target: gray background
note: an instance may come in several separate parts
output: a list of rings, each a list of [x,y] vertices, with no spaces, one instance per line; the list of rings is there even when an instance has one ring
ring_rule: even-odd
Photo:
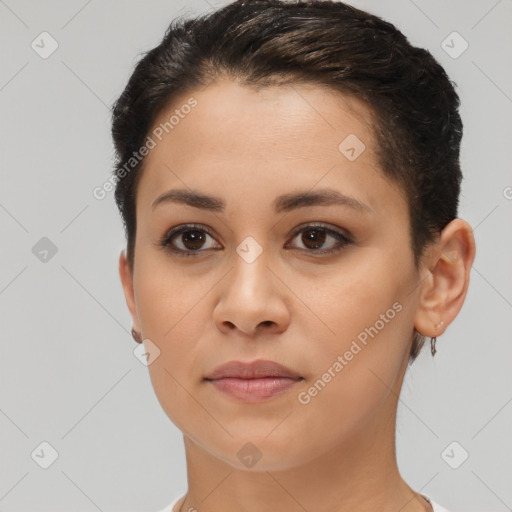
[[[1,173],[0,204],[1,238],[0,293],[1,313],[0,396],[0,511],[156,511],[187,490],[182,435],[159,407],[146,369],[132,353],[136,346],[130,335],[131,323],[118,276],[118,256],[124,245],[122,226],[112,195],[97,201],[91,191],[109,178],[113,161],[109,107],[122,90],[140,54],[158,44],[171,19],[180,14],[199,14],[227,2],[167,0],[140,1],[102,0],[43,1],[0,0],[0,41]],[[511,355],[512,262],[511,85],[511,0],[450,1],[402,0],[393,1],[353,0],[352,4],[384,17],[398,26],[414,44],[426,47],[439,59],[459,88],[465,132],[462,150],[464,178],[460,214],[475,230],[477,253],[466,303],[455,321],[438,341],[438,353],[432,360],[427,346],[406,376],[398,411],[397,444],[399,466],[405,480],[452,511],[504,511],[512,508],[512,390],[510,374]],[[44,60],[30,45],[45,30],[59,43],[56,51]],[[447,54],[441,43],[456,30],[470,45],[457,59]],[[35,255],[46,236],[58,251],[44,262]],[[449,454],[453,465],[466,449],[470,457],[456,469],[451,468],[442,452],[455,440],[458,444]],[[58,459],[45,470],[39,466],[50,452],[39,445],[46,440],[58,453]],[[451,38],[452,54],[462,48],[462,40]]]

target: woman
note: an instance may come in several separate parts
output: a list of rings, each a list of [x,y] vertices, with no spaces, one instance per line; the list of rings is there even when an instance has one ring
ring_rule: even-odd
[[[137,342],[143,343],[153,387],[166,414],[184,434],[189,491],[167,507],[166,511],[397,511],[406,512],[446,510],[429,497],[413,490],[399,474],[395,452],[396,410],[404,374],[430,336],[432,356],[436,351],[436,340],[455,318],[464,303],[476,247],[470,225],[456,216],[461,178],[459,152],[462,130],[457,93],[442,67],[427,51],[413,47],[392,24],[340,2],[256,0],[234,2],[206,16],[173,22],[161,43],[142,58],[113,109],[113,134],[116,150],[116,200],[126,228],[127,251],[120,254],[119,271]]]

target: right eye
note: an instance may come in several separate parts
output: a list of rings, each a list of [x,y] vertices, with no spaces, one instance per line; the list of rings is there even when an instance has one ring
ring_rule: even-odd
[[[173,228],[165,234],[159,245],[172,252],[180,256],[197,256],[199,253],[204,252],[203,247],[208,236],[213,239],[213,237],[206,228],[193,224],[189,224]],[[208,247],[205,249],[215,250],[215,247]]]

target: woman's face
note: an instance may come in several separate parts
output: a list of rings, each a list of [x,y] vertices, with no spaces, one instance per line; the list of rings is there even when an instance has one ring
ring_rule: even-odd
[[[221,80],[214,85],[185,95],[161,112],[149,134],[156,145],[149,151],[137,193],[137,228],[134,272],[130,279],[134,328],[142,333],[148,352],[158,347],[160,354],[148,367],[160,403],[171,420],[194,444],[235,467],[246,468],[242,454],[262,455],[256,466],[262,470],[291,468],[342,446],[349,450],[374,438],[387,418],[391,424],[408,358],[418,301],[420,277],[414,266],[405,195],[381,174],[370,129],[370,112],[362,103],[316,86],[294,85],[257,90]],[[219,365],[234,360],[248,362],[260,359],[272,360],[288,367],[302,378],[282,392],[263,400],[244,400],[225,393],[205,378]],[[192,205],[170,200],[155,203],[158,197],[174,189],[212,197]],[[290,197],[323,193],[348,197],[354,200],[334,202]],[[171,229],[189,224],[189,231],[172,237],[168,249],[159,244]],[[161,128],[174,115],[171,128]]]

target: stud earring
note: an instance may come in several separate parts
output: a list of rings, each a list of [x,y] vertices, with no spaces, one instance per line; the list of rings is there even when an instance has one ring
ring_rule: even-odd
[[[437,351],[435,347],[437,338],[435,337],[431,337],[431,353],[433,357]],[[444,325],[444,321],[441,321],[438,325],[433,328],[436,330],[443,325]]]
[[[138,343],[142,343],[141,335],[132,328],[132,329],[131,333],[134,340]]]

